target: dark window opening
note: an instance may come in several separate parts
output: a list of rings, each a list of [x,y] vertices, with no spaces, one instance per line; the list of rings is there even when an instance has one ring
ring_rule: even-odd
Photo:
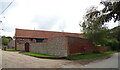
[[[30,41],[33,41],[33,38],[30,38]]]
[[[37,41],[35,42],[43,42],[44,40],[44,38],[40,38],[35,40]]]
[[[25,40],[23,38],[19,38],[19,40]]]

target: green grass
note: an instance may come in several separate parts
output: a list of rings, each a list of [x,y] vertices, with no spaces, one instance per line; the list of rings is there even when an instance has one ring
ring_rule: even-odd
[[[89,59],[98,57],[107,55],[112,54],[117,52],[115,51],[106,51],[108,52],[103,52],[98,54],[96,53],[86,54],[82,55],[78,54],[80,55],[73,55],[68,57],[68,59]]]
[[[44,57],[57,57],[57,56],[45,54],[40,53],[28,52],[20,52],[23,54],[35,56]]]
[[[17,51],[19,50],[11,49],[6,49],[6,51]]]

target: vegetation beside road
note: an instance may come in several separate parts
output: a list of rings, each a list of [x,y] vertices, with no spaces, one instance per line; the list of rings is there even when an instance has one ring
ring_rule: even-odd
[[[85,59],[90,59],[99,57],[112,54],[118,52],[116,51],[108,51],[99,53],[94,53],[82,54],[74,55],[67,57],[67,59],[72,60]],[[58,57],[60,56],[57,56],[51,55],[39,53],[29,52],[19,52],[26,55],[28,55],[38,57],[49,57],[53,58],[56,57],[54,58]],[[6,49],[6,51],[17,51],[19,50],[11,49]]]
[[[6,49],[6,51],[18,51],[20,50],[10,49]]]
[[[22,52],[20,53],[33,56],[44,57],[59,57],[57,56],[51,55],[39,53],[29,52]]]
[[[68,57],[67,59],[75,60],[80,59],[87,59],[96,58],[102,56],[108,55],[111,54],[116,53],[116,51],[106,51],[108,52],[96,53],[85,54],[83,55],[84,54],[80,55],[82,54],[77,55],[73,55]]]

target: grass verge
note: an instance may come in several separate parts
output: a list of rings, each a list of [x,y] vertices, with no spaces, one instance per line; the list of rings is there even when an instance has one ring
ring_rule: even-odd
[[[20,53],[33,56],[44,57],[59,57],[57,56],[51,55],[39,53],[29,52],[22,52]]]
[[[75,60],[80,59],[89,59],[98,57],[107,55],[112,54],[117,52],[115,51],[108,51],[106,52],[98,53],[94,53],[81,55],[80,54],[78,55],[73,55],[68,57],[67,59]]]
[[[10,49],[6,49],[6,51],[18,51],[20,50]]]

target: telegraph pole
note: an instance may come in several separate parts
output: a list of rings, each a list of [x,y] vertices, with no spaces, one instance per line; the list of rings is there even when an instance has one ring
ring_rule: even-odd
[[[2,32],[1,31],[3,30],[2,26],[0,28],[0,49],[2,49],[2,38],[1,34]],[[5,18],[6,17],[1,17],[0,20],[0,25],[2,25],[2,23],[3,23],[1,19],[1,18]]]
[[[0,20],[0,25],[3,23],[1,19],[1,18],[5,18],[6,17],[1,17]],[[1,26],[0,30],[3,30]]]
[[[0,33],[0,49],[2,49],[2,43],[1,32]],[[2,21],[0,19],[0,24],[2,24]],[[0,31],[4,29],[0,28]]]

